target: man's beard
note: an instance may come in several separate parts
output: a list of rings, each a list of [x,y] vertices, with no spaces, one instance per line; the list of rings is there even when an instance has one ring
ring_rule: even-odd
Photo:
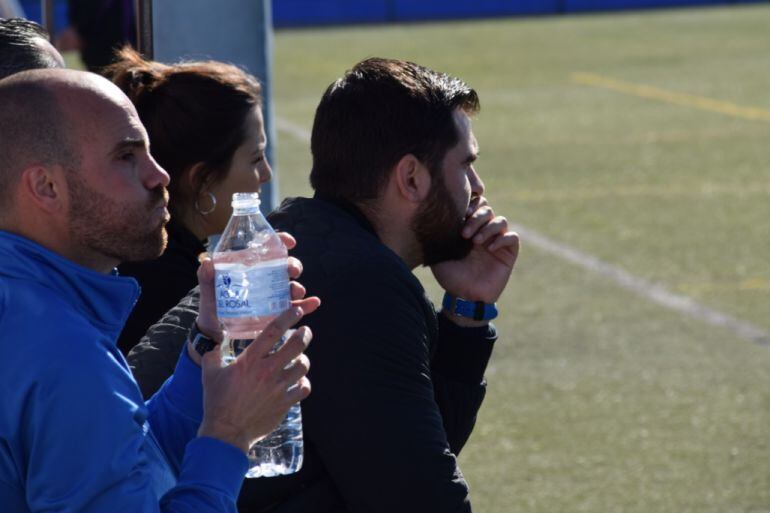
[[[412,222],[412,228],[415,234],[422,253],[422,265],[430,266],[443,261],[463,259],[473,249],[473,241],[461,237],[461,231],[465,223],[465,212],[460,210],[448,190],[440,171],[435,174],[434,183],[426,200],[416,214]]]
[[[167,244],[166,219],[160,219],[157,225],[150,225],[150,219],[167,198],[167,191],[162,185],[152,190],[146,203],[126,203],[117,198],[109,197],[90,188],[78,175],[77,171],[70,170],[67,176],[67,182],[70,193],[71,205],[69,214],[71,238],[92,251],[122,262],[151,260],[159,257],[163,252]]]

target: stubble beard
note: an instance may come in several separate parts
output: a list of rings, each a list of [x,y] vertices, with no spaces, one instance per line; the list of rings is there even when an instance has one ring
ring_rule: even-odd
[[[131,262],[151,260],[161,256],[167,244],[166,219],[162,219],[156,226],[149,226],[149,219],[164,200],[167,194],[165,188],[160,186],[152,190],[147,202],[143,204],[131,204],[122,202],[116,198],[109,197],[90,188],[78,175],[76,171],[72,170],[67,174],[67,182],[70,192],[71,206],[69,214],[70,220],[70,237],[85,249],[122,262]]]
[[[459,260],[466,257],[474,247],[472,241],[461,236],[461,231],[465,223],[465,213],[457,206],[445,184],[440,172],[435,174],[434,183],[425,202],[417,212],[412,222],[412,227],[416,237],[422,253],[422,265],[429,266],[448,260]]]

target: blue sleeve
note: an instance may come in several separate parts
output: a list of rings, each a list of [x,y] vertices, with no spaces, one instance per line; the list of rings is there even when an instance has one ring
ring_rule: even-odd
[[[149,413],[148,419],[154,435],[165,454],[175,473],[179,474],[186,445],[196,436],[203,414],[203,400],[201,368],[188,356],[186,343],[182,350],[174,373],[154,396],[146,402]]]
[[[150,412],[142,401],[140,393],[122,359],[105,343],[101,343],[90,333],[77,331],[59,333],[58,344],[46,344],[45,357],[29,366],[34,375],[25,391],[21,428],[24,451],[25,495],[32,512],[55,511],[62,513],[174,512],[236,512],[235,501],[247,467],[247,458],[240,450],[223,442],[209,438],[196,438],[185,445],[176,484],[161,497],[154,478],[156,467],[163,463],[154,458],[148,445],[152,439],[147,421]],[[172,406],[175,389],[166,392]],[[156,423],[161,432],[170,433],[167,426]]]
[[[199,436],[187,445],[177,485],[165,495],[161,501],[161,511],[165,513],[176,512],[202,513],[210,511],[236,513],[235,501],[242,485],[245,474],[248,468],[248,461],[244,453],[238,448],[213,438]]]

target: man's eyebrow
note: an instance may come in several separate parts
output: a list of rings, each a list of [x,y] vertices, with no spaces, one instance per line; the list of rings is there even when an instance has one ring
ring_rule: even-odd
[[[472,153],[467,156],[463,162],[465,164],[470,164],[476,161],[478,158],[480,154],[477,150],[476,152]]]
[[[115,145],[110,154],[117,154],[123,151],[130,149],[145,149],[146,145],[145,141],[141,138],[135,138],[129,137],[122,140]]]

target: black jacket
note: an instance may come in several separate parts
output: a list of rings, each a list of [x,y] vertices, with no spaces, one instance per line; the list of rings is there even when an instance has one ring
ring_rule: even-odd
[[[183,225],[172,221],[167,224],[168,238],[168,245],[162,256],[151,261],[121,264],[118,268],[121,275],[133,277],[138,281],[141,288],[141,294],[124,327],[118,340],[118,346],[124,354],[128,353],[152,325],[159,321],[166,312],[173,307],[193,288],[197,286],[197,270],[199,266],[198,256],[205,251],[205,246],[188,230]]]
[[[460,328],[441,316],[437,316],[420,283],[398,256],[381,243],[365,218],[354,207],[313,199],[290,199],[268,218],[275,228],[294,234],[299,244],[291,253],[303,262],[304,271],[301,280],[310,294],[322,297],[322,307],[304,320],[315,335],[310,347],[312,394],[302,403],[305,452],[303,468],[294,475],[272,478],[246,479],[238,505],[243,512],[350,513],[471,512],[467,487],[455,458],[469,436],[485,392],[483,376],[496,336],[493,328]],[[150,332],[129,357],[139,383],[162,383],[152,362],[165,353],[167,375],[171,373],[187,327],[194,317],[195,300],[191,297]]]

